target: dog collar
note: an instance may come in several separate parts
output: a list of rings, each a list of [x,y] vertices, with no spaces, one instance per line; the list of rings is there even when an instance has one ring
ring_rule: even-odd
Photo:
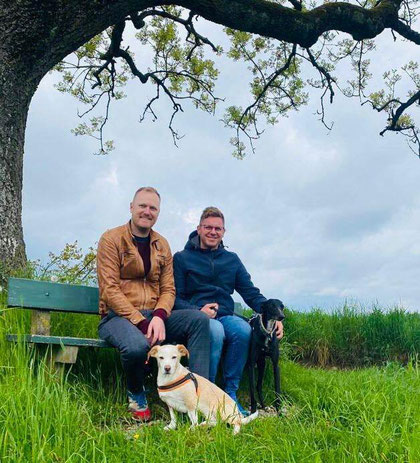
[[[196,391],[197,393],[198,391],[198,382],[195,376],[190,372],[184,376],[172,382],[165,385],[159,386],[157,387],[158,391],[163,392],[171,391],[172,390],[176,389],[181,386],[185,383],[189,381],[193,381]]]
[[[256,314],[255,316],[258,320],[260,327],[262,331],[266,336],[271,338],[275,330],[276,326],[274,325],[271,331],[268,331],[264,325],[263,323],[262,316],[261,314]]]

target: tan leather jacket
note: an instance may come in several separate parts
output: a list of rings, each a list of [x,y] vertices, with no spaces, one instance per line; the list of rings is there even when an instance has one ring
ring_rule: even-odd
[[[146,278],[144,272],[143,261],[133,240],[129,222],[125,225],[106,231],[101,237],[98,245],[97,258],[97,268],[99,288],[99,313],[106,314],[110,308],[117,314],[126,318],[135,325],[145,318],[140,312],[144,309],[165,309],[169,316],[173,306],[175,297],[175,291],[171,250],[166,239],[152,229],[150,233],[151,258],[151,268]]]

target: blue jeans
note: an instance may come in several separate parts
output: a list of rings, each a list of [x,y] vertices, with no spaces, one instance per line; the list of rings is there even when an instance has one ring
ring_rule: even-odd
[[[235,315],[229,315],[214,319],[210,319],[210,370],[209,377],[210,381],[215,382],[217,372],[224,345],[225,345],[225,354],[223,360],[223,372],[224,388],[227,393],[236,397],[236,392],[238,388],[247,359],[251,334],[251,327],[245,320]]]

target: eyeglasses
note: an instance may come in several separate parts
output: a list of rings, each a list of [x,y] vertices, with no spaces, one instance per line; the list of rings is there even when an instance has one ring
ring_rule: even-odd
[[[207,225],[200,225],[205,231],[210,232],[213,230],[217,233],[219,234],[223,232],[224,230],[224,228],[222,227],[215,227]]]

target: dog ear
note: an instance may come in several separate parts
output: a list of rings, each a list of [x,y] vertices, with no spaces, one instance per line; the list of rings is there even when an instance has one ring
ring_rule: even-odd
[[[147,360],[151,359],[149,358],[151,357],[155,357],[156,359],[160,346],[158,345],[154,345],[149,351],[147,356]]]
[[[178,351],[180,352],[181,356],[187,356],[185,357],[189,358],[189,352],[185,346],[181,344],[178,344],[177,347]]]

